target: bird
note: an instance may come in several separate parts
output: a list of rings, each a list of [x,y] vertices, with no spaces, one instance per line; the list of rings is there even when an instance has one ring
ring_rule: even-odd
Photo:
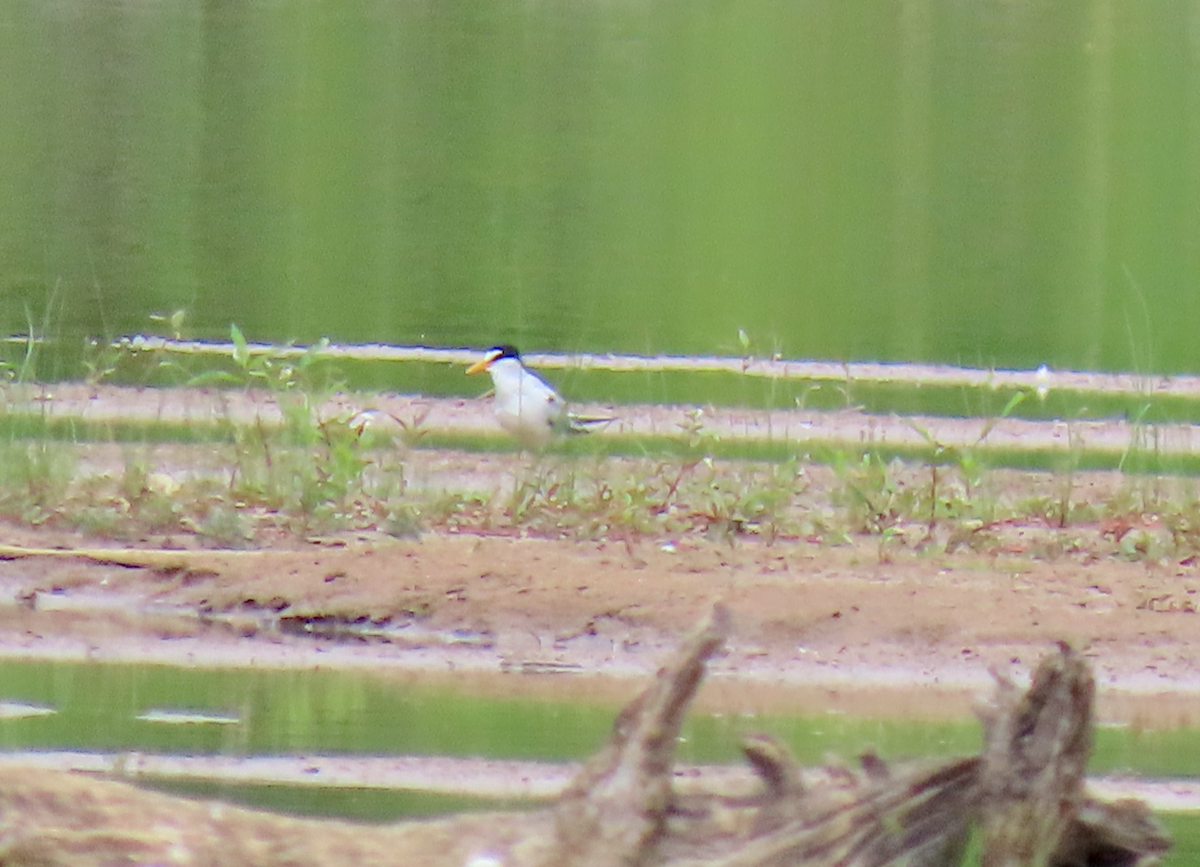
[[[502,344],[489,349],[484,358],[468,367],[466,374],[471,375],[486,371],[490,374],[494,389],[494,414],[501,427],[513,435],[527,448],[540,448],[565,435],[588,432],[591,425],[611,421],[611,418],[586,418],[573,415],[554,387],[524,365],[519,350],[511,344]]]

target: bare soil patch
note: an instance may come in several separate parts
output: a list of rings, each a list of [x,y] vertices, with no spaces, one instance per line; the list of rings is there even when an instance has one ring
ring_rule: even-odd
[[[1196,619],[1197,562],[1127,562],[1096,546],[1062,551],[1038,542],[930,553],[916,545],[884,546],[869,535],[838,545],[796,539],[702,538],[585,541],[441,532],[406,541],[380,535],[307,542],[287,540],[251,551],[152,551],[141,561],[131,549],[91,550],[96,541],[60,532],[6,525],[2,539],[12,546],[42,550],[28,555],[9,549],[0,563],[0,587],[12,602],[0,609],[0,655],[159,660],[198,665],[240,664],[368,667],[397,676],[449,676],[478,690],[630,695],[636,680],[617,676],[607,687],[578,674],[645,675],[717,599],[733,611],[733,634],[700,703],[756,710],[802,707],[927,717],[964,714],[973,694],[990,682],[989,667],[1027,668],[1057,641],[1067,640],[1093,663],[1100,686],[1100,716],[1149,727],[1194,723],[1200,715],[1200,621]],[[1045,539],[1048,530],[1021,527],[1028,538]]]

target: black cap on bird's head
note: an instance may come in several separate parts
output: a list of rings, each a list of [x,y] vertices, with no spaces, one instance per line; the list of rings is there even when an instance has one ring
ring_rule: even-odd
[[[496,346],[489,350],[483,359],[471,365],[467,370],[467,374],[475,374],[487,369],[492,363],[500,359],[507,358],[512,358],[520,361],[520,354],[518,349],[514,346],[510,344],[502,344]]]

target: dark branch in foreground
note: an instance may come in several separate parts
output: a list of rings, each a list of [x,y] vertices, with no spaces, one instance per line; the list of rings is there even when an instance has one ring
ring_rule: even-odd
[[[971,828],[982,828],[983,865],[996,867],[1151,867],[1167,849],[1170,841],[1141,802],[1102,803],[1085,795],[1082,779],[1091,748],[1093,681],[1086,663],[1064,646],[1044,659],[1026,693],[1002,678],[992,707],[984,715],[985,744],[980,756],[891,768],[873,754],[862,755],[858,766],[802,771],[782,744],[765,737],[749,737],[742,747],[760,783],[752,794],[726,792],[717,781],[697,794],[681,795],[673,789],[674,749],[684,714],[703,677],[706,661],[719,650],[729,629],[727,613],[719,607],[640,696],[618,715],[608,744],[586,764],[553,807],[538,812],[477,814],[377,827],[292,818],[147,792],[131,786],[71,774],[0,770],[0,865],[99,867],[115,863],[167,863],[306,867],[310,865],[378,865],[550,867],[938,867],[961,866]]]

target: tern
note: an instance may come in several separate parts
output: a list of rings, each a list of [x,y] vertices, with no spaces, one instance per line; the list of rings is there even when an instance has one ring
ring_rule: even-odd
[[[501,427],[513,435],[527,448],[539,448],[566,434],[588,432],[590,425],[611,421],[611,418],[585,418],[576,416],[569,412],[566,403],[552,386],[525,366],[516,347],[506,344],[491,348],[484,358],[467,368],[466,374],[476,374],[486,370],[491,376],[494,388],[494,414]]]

